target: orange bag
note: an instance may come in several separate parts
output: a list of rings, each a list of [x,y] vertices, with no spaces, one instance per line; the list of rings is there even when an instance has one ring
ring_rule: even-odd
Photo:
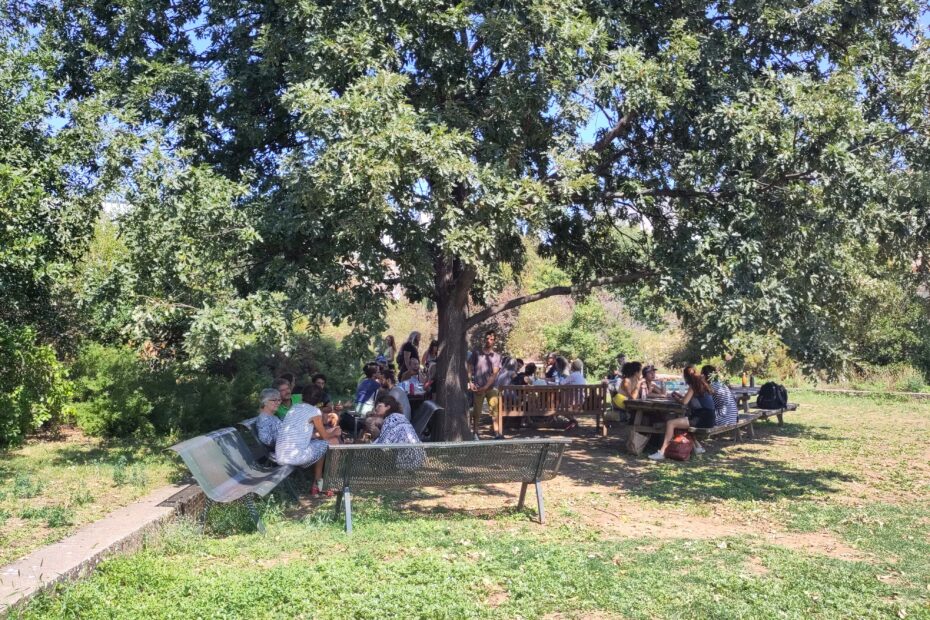
[[[690,458],[694,445],[689,433],[683,432],[674,437],[666,448],[664,454],[666,458],[681,461],[685,461]]]

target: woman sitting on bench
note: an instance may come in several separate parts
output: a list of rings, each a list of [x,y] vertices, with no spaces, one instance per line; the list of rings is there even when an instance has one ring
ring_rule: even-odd
[[[321,401],[324,391],[314,383],[304,388],[302,393],[303,401],[291,408],[282,423],[278,435],[274,459],[281,464],[304,467],[314,464],[314,483],[311,488],[311,496],[317,496],[322,490],[323,458],[328,448],[328,440],[339,437],[342,433],[338,426],[331,428],[325,428],[321,410],[308,403]],[[323,439],[315,439],[313,433],[315,429]],[[327,496],[332,495],[332,491],[326,491]]]
[[[258,440],[268,448],[274,449],[282,421],[277,416],[277,410],[282,402],[280,391],[273,388],[263,389],[260,396],[261,407],[257,416],[255,426]]]
[[[676,429],[686,430],[690,427],[703,428],[712,428],[715,424],[715,406],[712,389],[705,378],[698,372],[693,365],[687,365],[684,370],[684,379],[689,388],[684,397],[675,397],[681,404],[690,405],[691,413],[688,417],[684,417],[668,420],[663,443],[660,449],[648,457],[653,460],[665,460],[664,454],[665,450],[673,438]],[[704,449],[697,440],[694,440],[694,453],[703,455]]]

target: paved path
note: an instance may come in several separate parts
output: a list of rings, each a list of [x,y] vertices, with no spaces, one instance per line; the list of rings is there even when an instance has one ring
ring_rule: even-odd
[[[0,616],[4,615],[14,606],[29,598],[39,591],[65,580],[78,577],[90,571],[104,557],[139,545],[145,532],[174,515],[177,504],[165,502],[189,486],[185,484],[166,486],[131,504],[117,510],[100,520],[85,526],[68,538],[35,551],[28,556],[0,569]]]

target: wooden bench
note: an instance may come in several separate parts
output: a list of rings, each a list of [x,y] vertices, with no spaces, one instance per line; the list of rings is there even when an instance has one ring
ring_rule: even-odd
[[[751,438],[755,438],[753,426],[754,422],[761,417],[759,413],[754,412],[747,414],[739,414],[737,422],[733,424],[716,426],[709,428],[703,428],[693,427],[689,428],[689,432],[693,434],[696,438],[700,440],[715,436],[731,433],[735,441],[740,441],[741,437],[742,429],[747,429],[748,433]]]
[[[565,448],[570,444],[570,439],[526,439],[516,440],[456,442],[391,445],[387,444],[345,445],[330,446],[324,468],[324,489],[339,489],[336,505],[337,517],[344,502],[346,532],[352,532],[351,493],[359,491],[381,492],[436,487],[522,482],[518,508],[522,510],[528,485],[535,484],[540,524],[545,522],[545,516],[541,483],[557,476]]]
[[[170,448],[180,455],[207,498],[201,519],[204,524],[212,503],[229,503],[244,500],[258,530],[264,534],[264,525],[252,500],[252,496],[264,497],[286,480],[293,470],[293,466],[285,465],[270,467],[259,464],[241,435],[233,428],[225,428],[178,443]],[[289,492],[296,497],[292,487],[288,487]]]
[[[498,409],[496,413],[498,428],[503,429],[503,417],[546,417],[558,415],[572,416],[587,415],[595,416],[597,430],[600,431],[603,417],[606,408],[607,385],[599,384],[552,386],[504,386],[499,390]]]
[[[792,412],[798,409],[798,403],[788,403],[785,408],[775,409],[760,409],[757,404],[750,405],[750,409],[755,413],[758,414],[760,419],[766,420],[769,418],[773,417],[777,418],[778,425],[783,425],[783,414],[787,412]]]

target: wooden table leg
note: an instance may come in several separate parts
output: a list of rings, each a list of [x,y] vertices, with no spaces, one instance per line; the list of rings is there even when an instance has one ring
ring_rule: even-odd
[[[630,429],[627,444],[627,448],[629,452],[637,456],[642,453],[642,448],[637,445],[636,437],[641,434],[637,432],[634,429],[641,425],[643,414],[641,410],[637,410],[635,414],[633,424]]]

